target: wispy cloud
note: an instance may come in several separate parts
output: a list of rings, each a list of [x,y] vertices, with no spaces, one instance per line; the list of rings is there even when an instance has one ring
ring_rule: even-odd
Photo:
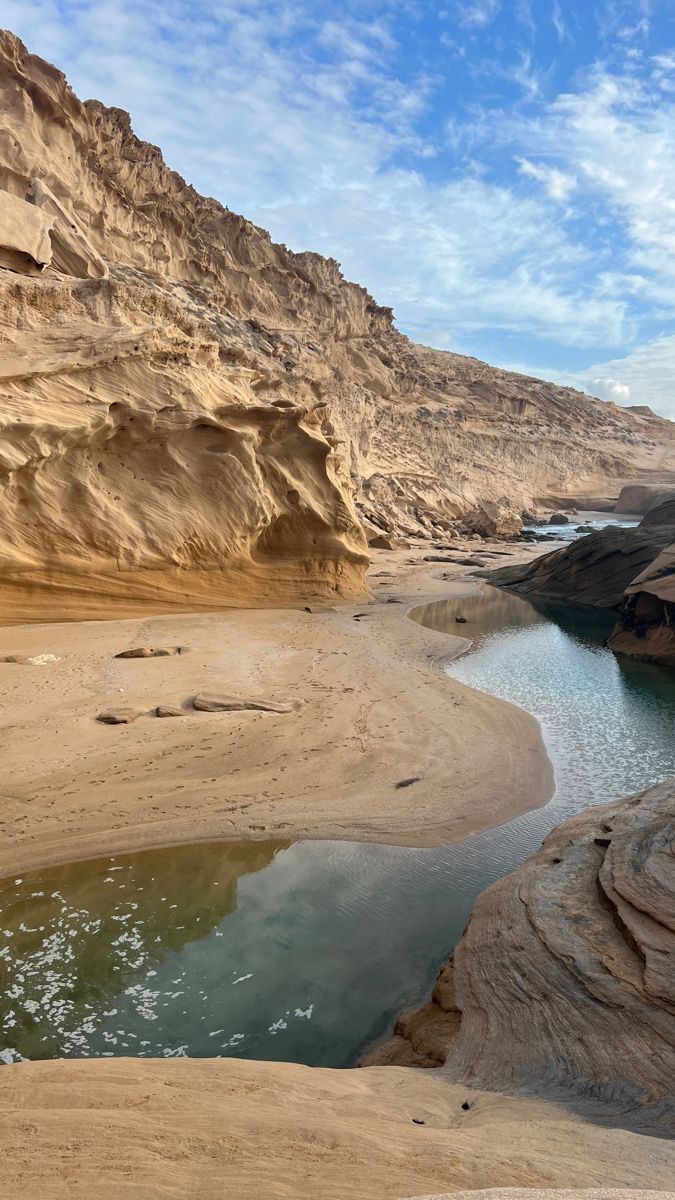
[[[546,26],[566,45],[557,58],[576,54],[581,19],[573,20],[574,4],[452,0],[434,27],[437,58],[432,63],[422,47],[427,6],[390,0],[266,0],[219,0],[213,4],[166,0],[0,0],[0,22],[15,29],[35,51],[65,67],[78,93],[129,109],[138,134],[162,147],[168,161],[200,189],[270,229],[273,237],[297,249],[312,248],[342,260],[346,275],[367,285],[382,303],[393,304],[401,327],[425,342],[434,340],[503,361],[521,344],[523,356],[545,363],[559,356],[557,372],[636,391],[638,378],[612,363],[664,363],[675,310],[675,55],[664,40],[653,54],[639,34],[639,58],[629,59],[619,31],[655,17],[649,4],[605,3],[603,54],[559,83],[559,64],[538,53]],[[662,406],[672,402],[661,365],[650,377],[663,391]],[[443,33],[452,43],[452,55],[440,45]]]
[[[457,3],[457,14],[460,24],[466,28],[481,28],[486,26],[494,20],[501,6],[501,0],[470,0],[470,2]]]
[[[525,175],[543,184],[548,195],[554,200],[566,202],[577,186],[576,176],[566,173],[558,168],[542,163],[535,163],[525,158],[517,157],[520,173]]]

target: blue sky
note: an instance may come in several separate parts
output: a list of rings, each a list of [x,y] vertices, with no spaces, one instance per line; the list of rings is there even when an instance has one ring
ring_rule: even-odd
[[[77,92],[130,110],[137,134],[160,145],[168,162],[198,188],[269,229],[276,241],[337,257],[347,277],[365,284],[382,304],[393,305],[399,327],[420,341],[577,386],[620,403],[646,403],[675,419],[675,5],[669,0],[346,0],[217,0],[209,4],[172,0],[0,0],[0,23],[18,33],[31,49],[62,67]]]

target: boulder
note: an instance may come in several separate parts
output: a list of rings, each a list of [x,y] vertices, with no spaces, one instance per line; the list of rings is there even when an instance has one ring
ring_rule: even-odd
[[[560,526],[569,524],[570,520],[568,516],[560,512],[558,512],[553,514],[549,517],[548,524]]]
[[[131,648],[114,655],[115,659],[132,659],[173,656],[181,653],[181,647],[176,646],[166,647],[152,647],[143,646]]]
[[[675,487],[662,484],[634,484],[624,486],[621,490],[614,511],[620,514],[629,514],[644,515],[671,499],[675,499]]]
[[[143,716],[146,715],[146,710],[130,707],[111,708],[99,714],[96,719],[98,722],[110,725],[125,724],[129,724]]]
[[[465,515],[462,519],[462,523],[465,528],[484,537],[516,537],[522,530],[523,521],[519,515],[505,505],[492,501],[483,501],[477,508]]]
[[[53,216],[3,189],[0,193],[0,266],[22,274],[39,275],[52,260],[52,246],[49,234],[55,222]]]
[[[508,587],[536,598],[565,601],[602,608],[620,609],[627,588],[675,538],[675,531],[669,526],[641,527],[631,528],[606,527],[527,563],[502,567],[490,573],[489,582]]]
[[[199,694],[193,699],[193,708],[198,711],[211,712],[234,712],[251,710],[274,713],[286,713],[291,711],[290,706],[279,704],[261,699],[236,697],[231,695]]]
[[[378,534],[368,539],[368,543],[371,548],[388,550],[405,549],[409,549],[410,545],[408,541],[396,535]]]
[[[623,653],[635,658],[661,662],[675,667],[675,539],[627,588],[617,623],[609,640],[610,647],[617,653]]]

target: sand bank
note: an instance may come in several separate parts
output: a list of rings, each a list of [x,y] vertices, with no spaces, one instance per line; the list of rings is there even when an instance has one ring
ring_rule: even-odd
[[[551,798],[552,771],[536,721],[522,710],[462,686],[443,673],[442,662],[465,643],[419,627],[405,616],[413,602],[476,589],[465,568],[424,564],[421,550],[377,553],[372,580],[376,601],[358,608],[221,612],[118,621],[11,627],[0,631],[0,653],[47,662],[0,662],[3,695],[0,836],[0,873],[6,874],[61,861],[195,840],[312,837],[383,841],[422,846],[440,844],[502,822]],[[266,700],[287,712],[205,712],[192,709],[194,697],[204,693]],[[116,659],[115,654],[139,646],[181,648],[181,653],[156,658]],[[97,721],[98,714],[123,707],[144,714],[130,724],[110,726]],[[184,715],[162,720],[153,714],[159,704]]]

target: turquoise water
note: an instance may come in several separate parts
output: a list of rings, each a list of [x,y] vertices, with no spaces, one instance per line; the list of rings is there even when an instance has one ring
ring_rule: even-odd
[[[594,613],[541,612],[521,598],[486,587],[483,597],[443,602],[415,611],[414,620],[472,638],[473,649],[447,666],[450,673],[466,683],[523,705],[540,719],[556,772],[556,795],[549,805],[459,844],[428,850],[342,842],[281,842],[187,846],[62,866],[0,883],[0,1054],[3,1059],[118,1055],[235,1055],[337,1066],[350,1066],[369,1043],[386,1033],[400,1009],[424,1001],[438,969],[460,936],[475,898],[483,888],[518,865],[566,815],[592,804],[607,802],[675,774],[675,671],[618,660],[603,646],[611,623]]]

